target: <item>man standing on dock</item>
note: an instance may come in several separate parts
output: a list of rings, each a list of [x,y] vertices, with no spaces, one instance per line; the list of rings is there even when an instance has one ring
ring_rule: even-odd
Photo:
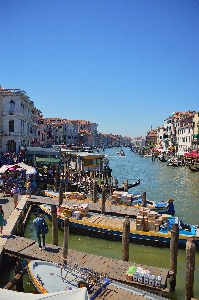
[[[43,245],[43,249],[46,249],[45,242],[45,234],[49,233],[48,232],[48,226],[43,215],[41,214],[35,213],[36,217],[33,221],[33,224],[36,230],[38,240],[39,248],[41,251],[42,249],[41,241],[41,237],[42,235]]]

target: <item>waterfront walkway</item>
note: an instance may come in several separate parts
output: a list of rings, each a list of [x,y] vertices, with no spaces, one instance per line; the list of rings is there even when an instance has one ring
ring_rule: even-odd
[[[77,263],[78,265],[91,268],[98,272],[108,273],[109,277],[113,280],[119,281],[126,286],[122,288],[117,286],[114,289],[112,284],[110,285],[109,292],[107,292],[99,299],[110,299],[114,294],[114,299],[130,299],[133,295],[133,299],[163,299],[160,295],[168,296],[168,289],[153,287],[146,287],[142,284],[134,283],[134,287],[140,288],[134,293],[131,287],[127,288],[128,285],[133,286],[133,282],[126,279],[126,272],[130,266],[134,265],[136,266],[140,266],[135,263],[122,261],[95,255],[80,252],[73,250],[69,250],[68,259]],[[27,200],[26,196],[20,196],[17,209],[14,209],[13,198],[9,197],[0,197],[0,203],[3,207],[7,220],[7,224],[3,231],[3,235],[0,239],[0,251],[19,257],[24,257],[28,259],[39,259],[59,263],[63,263],[62,256],[63,248],[48,244],[47,251],[40,251],[38,248],[38,244],[36,241],[27,239],[13,235],[13,229],[15,228],[17,220],[25,207]],[[145,266],[141,266],[156,276],[162,276],[162,284],[165,286],[168,274],[168,269],[163,269]],[[58,204],[58,199],[46,197],[38,197],[34,196],[30,201],[34,203],[38,203]],[[148,298],[147,293],[156,293],[160,296],[151,295]]]

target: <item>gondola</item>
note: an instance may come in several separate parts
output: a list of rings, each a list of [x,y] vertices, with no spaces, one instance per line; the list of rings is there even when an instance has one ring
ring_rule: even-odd
[[[140,179],[137,180],[137,181],[131,184],[128,184],[128,189],[129,189],[136,186],[140,184]],[[124,191],[124,186],[121,186],[116,189],[119,191]]]
[[[198,167],[189,165],[189,169],[194,172],[198,172],[199,170],[199,168]]]

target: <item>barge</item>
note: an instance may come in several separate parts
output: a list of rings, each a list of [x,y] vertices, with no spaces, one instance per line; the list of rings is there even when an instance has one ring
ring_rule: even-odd
[[[130,228],[129,241],[137,244],[154,246],[165,247],[170,247],[171,234],[172,224],[179,224],[179,236],[178,247],[181,249],[185,249],[187,239],[191,238],[194,239],[196,245],[196,249],[199,250],[199,227],[196,225],[190,225],[184,223],[176,217],[166,214],[161,215],[156,212],[146,208],[141,207],[137,215],[136,220],[130,218]],[[71,215],[71,208],[67,208],[62,206],[57,206],[58,218],[58,226],[64,229],[64,221],[65,217],[69,217],[69,228],[70,232],[111,240],[122,241],[123,224],[124,218],[91,213],[80,207],[75,206]],[[51,206],[45,204],[40,206],[41,210],[45,213],[50,220],[52,220],[51,215]]]

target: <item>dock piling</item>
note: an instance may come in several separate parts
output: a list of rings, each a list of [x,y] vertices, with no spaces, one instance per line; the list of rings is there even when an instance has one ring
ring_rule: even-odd
[[[56,205],[51,205],[51,209],[52,223],[52,244],[58,246],[58,227],[57,212]]]
[[[194,280],[195,262],[195,257],[196,247],[193,239],[188,239],[186,243],[186,271],[185,290],[185,300],[190,300],[195,297],[194,296],[193,288],[194,284]]]
[[[178,224],[173,224],[172,226],[171,233],[170,250],[170,272],[169,270],[170,279],[169,277],[170,289],[171,291],[175,291],[176,282],[177,268],[177,264],[178,248],[179,232],[179,228]]]
[[[146,207],[146,192],[143,192],[142,195],[142,206],[145,207]]]
[[[106,195],[106,190],[104,186],[102,189],[102,203],[101,210],[101,214],[105,214],[105,209]]]
[[[64,233],[63,248],[63,264],[65,264],[68,256],[68,248],[69,232],[69,218],[66,217],[64,221]]]
[[[124,183],[124,192],[128,192],[128,181],[127,179]]]
[[[129,216],[125,216],[125,218],[123,224],[122,241],[122,260],[124,261],[128,261],[129,259],[129,241],[130,227],[130,223]]]
[[[93,182],[93,202],[96,203],[97,201],[97,182],[95,179]]]
[[[59,193],[59,205],[62,205],[63,203],[63,183],[60,184]]]

